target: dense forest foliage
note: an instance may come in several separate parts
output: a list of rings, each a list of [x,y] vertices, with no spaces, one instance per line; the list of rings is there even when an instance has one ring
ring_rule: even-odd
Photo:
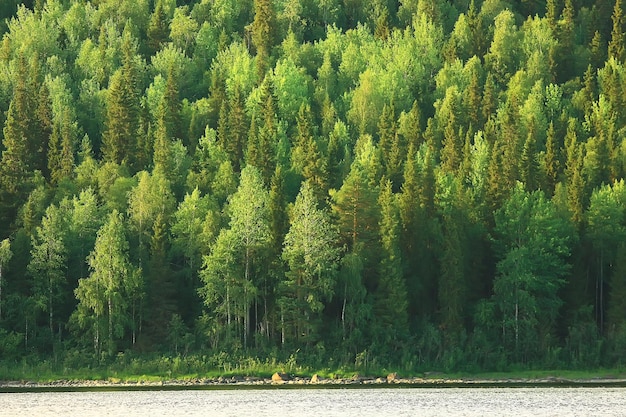
[[[620,366],[626,346],[626,82],[626,6],[621,1],[587,0],[373,0],[3,0],[0,6],[0,137],[0,359],[53,359],[68,366],[106,361],[121,354],[219,357],[290,358],[312,363],[400,365],[408,369],[506,369],[511,366],[576,367]]]

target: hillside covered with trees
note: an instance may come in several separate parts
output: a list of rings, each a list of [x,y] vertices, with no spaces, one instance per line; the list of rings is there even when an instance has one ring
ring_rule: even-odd
[[[218,365],[225,358],[287,359],[310,364],[400,366],[406,369],[499,370],[513,366],[579,368],[623,365],[626,348],[626,175],[626,5],[620,0],[403,0],[34,0],[3,0],[0,6],[0,319],[0,358],[6,361],[49,360],[66,367],[108,363],[123,353],[131,357],[197,357]]]

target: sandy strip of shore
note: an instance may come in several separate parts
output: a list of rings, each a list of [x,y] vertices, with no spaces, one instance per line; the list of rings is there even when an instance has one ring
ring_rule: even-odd
[[[264,387],[280,387],[312,386],[329,387],[371,386],[438,387],[515,387],[538,386],[621,386],[626,387],[626,379],[622,378],[601,377],[586,379],[571,379],[555,377],[549,377],[532,379],[526,378],[510,378],[494,379],[464,378],[454,379],[450,378],[416,377],[404,378],[391,374],[386,377],[367,377],[357,375],[351,378],[322,378],[315,375],[311,378],[307,377],[280,375],[275,374],[272,378],[234,376],[232,377],[176,379],[157,381],[129,380],[122,380],[115,378],[104,380],[59,380],[48,382],[22,381],[0,381],[0,391],[24,391],[90,389],[173,389],[190,388],[201,389],[205,388]]]

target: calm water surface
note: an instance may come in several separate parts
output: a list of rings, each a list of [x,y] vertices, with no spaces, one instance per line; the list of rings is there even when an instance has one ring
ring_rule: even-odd
[[[338,389],[200,390],[154,391],[76,392],[0,393],[0,416],[243,416],[458,416],[626,416],[626,388],[446,388],[442,389],[426,388],[379,388],[375,389]]]

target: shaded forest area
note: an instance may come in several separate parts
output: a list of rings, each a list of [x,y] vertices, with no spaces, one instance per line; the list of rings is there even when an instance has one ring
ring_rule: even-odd
[[[622,0],[455,0],[91,0],[38,0],[24,3],[4,0],[0,6],[0,121],[2,128],[0,175],[0,357],[6,361],[53,359],[67,368],[106,362],[125,352],[130,356],[287,358],[311,364],[401,366],[406,369],[499,370],[515,367],[571,367],[622,366],[626,343],[626,117],[625,16]]]

